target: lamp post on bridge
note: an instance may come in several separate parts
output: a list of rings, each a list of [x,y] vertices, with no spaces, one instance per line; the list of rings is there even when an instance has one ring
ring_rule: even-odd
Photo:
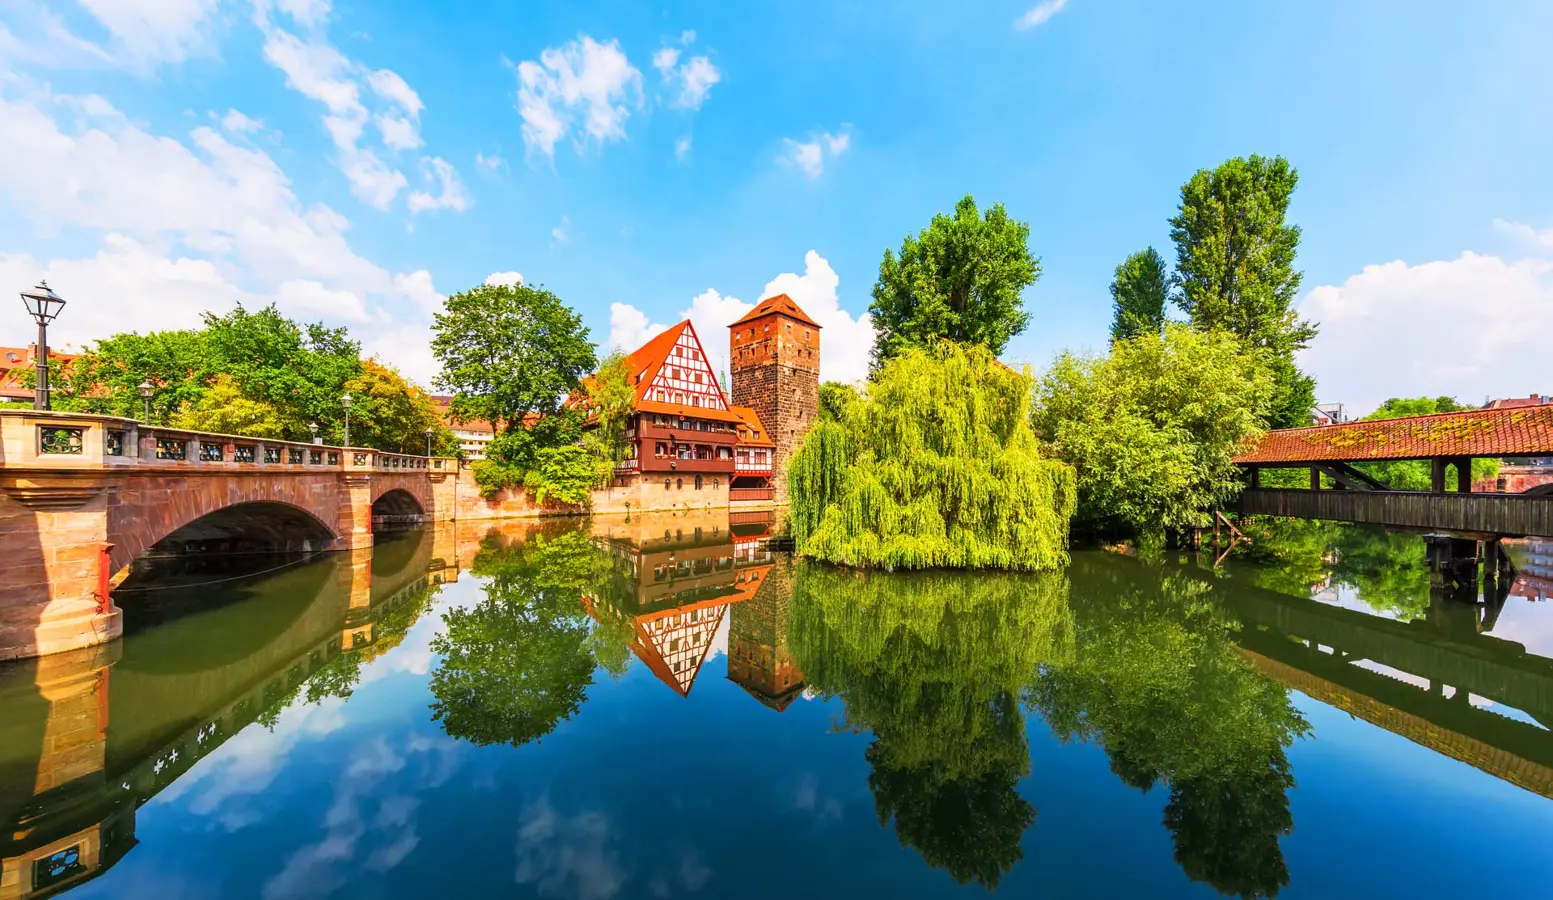
[[[428,427],[425,431],[427,449],[425,454],[429,458],[432,454],[432,444],[433,428]]]
[[[349,416],[352,399],[351,395],[347,392],[342,396],[341,400],[344,410],[344,446],[350,447]]]
[[[45,281],[41,281],[30,291],[21,291],[21,296],[28,311],[38,325],[37,353],[37,376],[33,408],[37,410],[47,410],[51,409],[48,378],[48,364],[47,325],[54,320],[65,305],[65,301],[52,291]]]
[[[154,392],[154,386],[147,380],[141,383],[138,387],[138,391],[143,401],[144,424],[150,425],[150,402]]]
[[[316,445],[320,442],[317,435],[319,427],[316,422],[311,422],[308,426],[311,437],[311,443]]]

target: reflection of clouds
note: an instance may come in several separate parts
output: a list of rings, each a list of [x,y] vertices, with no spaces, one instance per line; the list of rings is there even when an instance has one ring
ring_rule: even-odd
[[[724,615],[720,621],[711,641],[706,660],[710,661],[718,656],[726,656],[727,650],[727,644],[730,624],[732,619],[731,615]]]
[[[655,897],[668,897],[701,890],[711,879],[713,872],[693,849],[681,853],[677,871],[667,874],[658,874],[651,878],[648,883],[650,893]]]
[[[515,879],[519,884],[533,884],[540,895],[575,897],[581,900],[603,900],[617,894],[626,880],[617,851],[610,847],[612,836],[608,819],[599,812],[585,810],[569,818],[558,815],[546,795],[530,805],[524,812],[517,838],[517,859]]]
[[[449,609],[473,604],[472,598],[463,598],[461,602],[437,603],[410,628],[401,643],[376,660],[363,673],[356,689],[398,673],[407,673],[422,677],[427,676],[436,657],[431,648],[432,641],[442,629],[443,622],[442,615]]]
[[[335,787],[335,798],[324,818],[324,839],[298,849],[265,885],[263,894],[268,899],[325,896],[344,886],[353,861],[364,844],[374,844],[363,865],[379,873],[397,867],[420,843],[414,823],[420,800],[381,785],[405,769],[411,757],[422,757],[426,760],[419,786],[432,779],[438,785],[450,777],[458,761],[449,742],[416,736],[405,741],[405,753],[398,752],[381,736],[354,749]]]
[[[292,705],[281,712],[272,731],[255,722],[229,739],[210,756],[202,760],[153,799],[151,803],[174,803],[187,796],[192,798],[186,808],[192,815],[205,816],[217,813],[216,820],[227,832],[235,831],[264,818],[261,812],[241,806],[227,804],[228,800],[252,797],[266,790],[286,763],[292,750],[304,739],[319,739],[344,726],[343,699],[329,696],[315,705]]]
[[[832,797],[820,797],[818,777],[811,773],[807,773],[800,778],[793,797],[793,807],[799,811],[815,813],[820,820],[839,819],[843,813],[840,803]]]

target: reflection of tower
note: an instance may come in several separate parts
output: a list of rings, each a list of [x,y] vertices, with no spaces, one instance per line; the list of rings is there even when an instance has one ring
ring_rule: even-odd
[[[820,328],[789,296],[781,294],[766,299],[730,327],[730,366],[733,384],[732,405],[754,408],[774,445],[773,478],[778,503],[786,502],[785,460],[798,446],[818,415],[818,393],[820,362]]]
[[[777,555],[764,570],[764,579],[751,599],[733,608],[728,641],[728,677],[762,703],[780,712],[786,709],[804,689],[804,677],[793,659],[788,646],[788,606],[791,593],[791,558],[785,555]]]

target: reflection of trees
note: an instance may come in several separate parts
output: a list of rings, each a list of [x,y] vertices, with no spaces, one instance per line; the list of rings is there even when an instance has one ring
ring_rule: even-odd
[[[1170,785],[1164,823],[1174,837],[1177,861],[1190,878],[1208,883],[1223,893],[1247,897],[1274,897],[1289,879],[1277,839],[1293,829],[1286,793],[1293,783],[1284,750],[1308,729],[1283,688],[1259,676],[1230,641],[1232,623],[1209,597],[1210,583],[1113,558],[1078,556],[1071,569],[1077,648],[1068,664],[1042,669],[1030,695],[1057,734],[1103,745],[1110,757],[1113,772],[1129,785],[1144,791],[1161,782]]]
[[[1260,563],[1252,576],[1260,586],[1299,596],[1308,596],[1310,590],[1330,577],[1332,581],[1354,588],[1362,601],[1378,611],[1390,613],[1405,621],[1424,617],[1429,605],[1429,575],[1424,560],[1424,544],[1417,535],[1390,533],[1377,526],[1269,517],[1246,525],[1254,540],[1244,554]]]
[[[882,824],[894,818],[897,837],[963,884],[975,880],[991,888],[1021,856],[1020,838],[1035,818],[1034,808],[1016,793],[1018,779],[1029,772],[1029,755],[1018,697],[1038,667],[1066,659],[1071,654],[1072,632],[1065,585],[1059,577],[1000,574],[853,574],[815,565],[800,565],[793,584],[791,648],[811,688],[842,699],[850,727],[871,730],[876,738],[866,754],[873,770],[869,780]]]
[[[471,608],[450,610],[444,616],[444,632],[433,639],[432,650],[443,657],[431,677],[434,715],[449,735],[479,744],[505,743],[517,746],[543,737],[580,708],[596,664],[590,652],[592,628],[580,600],[600,574],[602,554],[589,543],[586,532],[568,532],[552,537],[535,536],[520,544],[506,545],[493,537],[486,541],[471,563],[472,574],[486,579],[484,597]]]

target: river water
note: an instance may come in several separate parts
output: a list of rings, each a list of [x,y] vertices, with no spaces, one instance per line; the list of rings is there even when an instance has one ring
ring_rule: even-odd
[[[566,523],[451,524],[380,539],[372,552],[153,566],[120,586],[127,637],[110,646],[0,667],[0,898],[542,897],[546,898],[939,896],[1146,897],[1547,897],[1553,894],[1553,610],[1553,546],[1517,547],[1523,574],[1474,606],[1432,595],[1420,540],[1342,526],[1272,522],[1218,569],[1207,558],[1078,551],[1064,574],[851,574],[760,550],[769,522],[727,514]]]

